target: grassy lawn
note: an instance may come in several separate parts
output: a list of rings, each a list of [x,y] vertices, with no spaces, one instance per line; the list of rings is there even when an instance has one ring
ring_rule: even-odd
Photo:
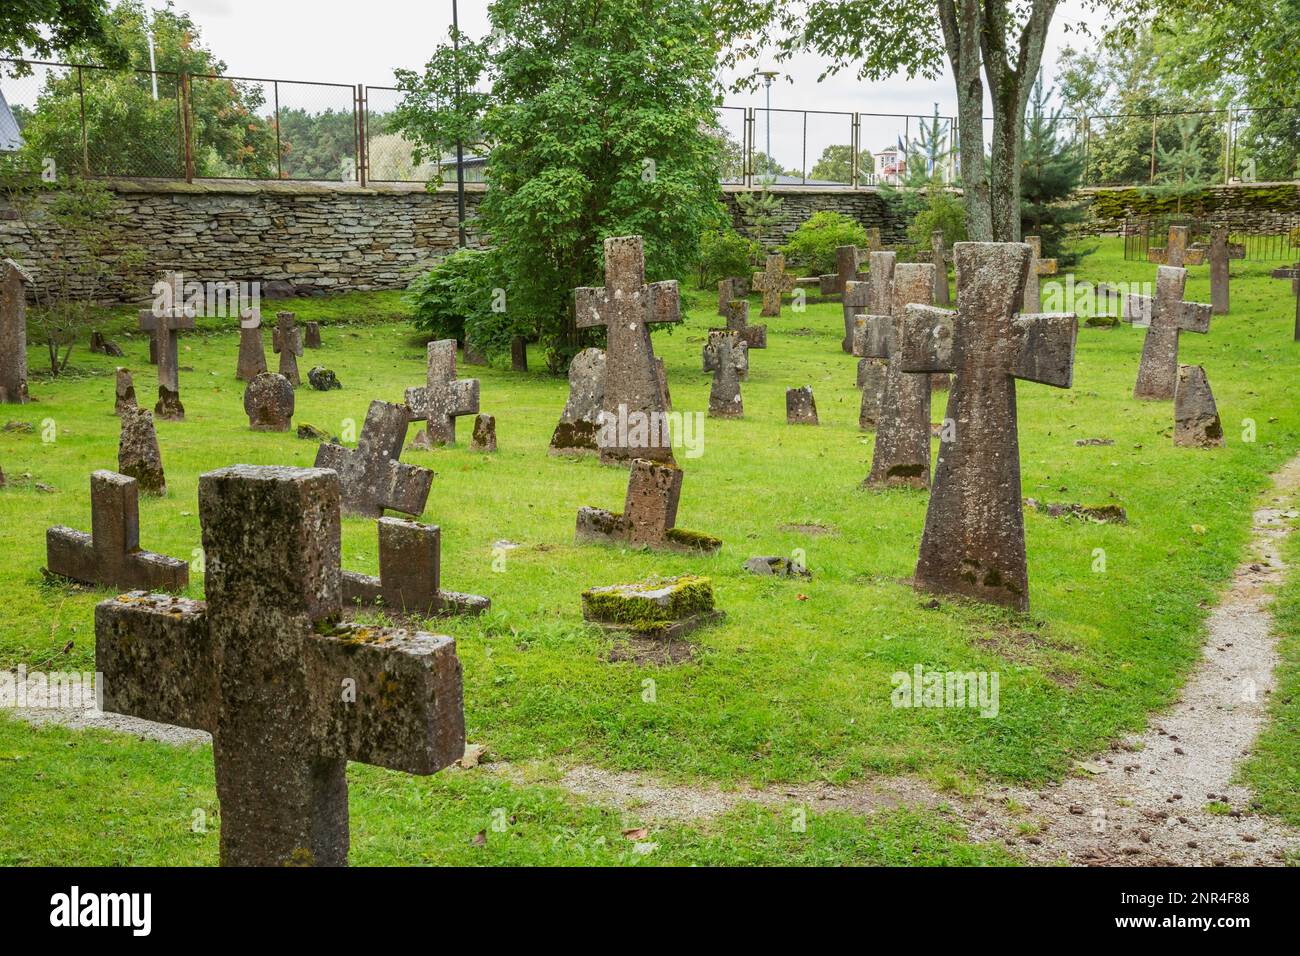
[[[1024,494],[1046,502],[1115,503],[1128,509],[1128,525],[1099,525],[1026,514],[1032,609],[1027,617],[950,601],[934,606],[907,587],[925,514],[925,493],[858,491],[871,455],[870,436],[858,431],[854,360],[840,351],[840,304],[819,304],[769,321],[769,349],[752,354],[743,421],[707,421],[703,456],[688,460],[678,524],[722,537],[722,552],[709,559],[573,545],[574,515],[581,504],[621,509],[627,473],[545,454],[568,387],[542,370],[461,369],[482,379],[482,409],[497,416],[499,455],[479,456],[462,447],[403,456],[438,472],[423,519],[443,526],[444,586],[492,597],[490,615],[436,625],[456,637],[464,666],[468,735],[499,760],[547,765],[576,762],[728,786],[821,780],[844,783],[872,773],[920,773],[940,787],[1049,780],[1169,702],[1197,656],[1204,615],[1243,549],[1253,500],[1273,470],[1300,448],[1292,299],[1264,265],[1234,263],[1233,314],[1215,318],[1209,336],[1184,335],[1182,360],[1205,365],[1223,417],[1229,447],[1217,453],[1172,447],[1172,404],[1132,401],[1142,330],[1081,329],[1074,389],[1019,386]],[[129,353],[122,361],[77,352],[73,376],[32,381],[34,405],[0,410],[0,416],[34,423],[34,434],[0,432],[0,461],[11,483],[0,495],[0,666],[93,670],[93,605],[108,594],[42,585],[45,527],[60,523],[89,530],[88,472],[117,464],[112,366],[131,365],[142,400],[154,391],[146,343],[124,311],[104,325]],[[215,813],[209,752],[182,753],[101,733],[38,732],[0,720],[0,862],[48,862],[55,847],[81,862],[213,861],[216,838],[188,832],[193,807]],[[572,805],[544,784],[524,788],[466,773],[418,781],[354,766],[354,862],[628,862],[619,816]],[[188,421],[158,424],[169,496],[141,501],[142,545],[187,559],[199,545],[197,475],[234,462],[311,465],[316,446],[292,436],[250,433],[234,375],[238,335],[211,327],[182,337],[182,389]],[[705,826],[654,834],[653,862],[982,862],[997,855],[963,846],[940,816],[903,814],[865,822],[828,814],[797,835],[775,811],[741,810]],[[405,386],[423,383],[423,342],[398,320],[400,299],[386,294],[294,301],[300,319],[325,321],[325,348],[300,360],[333,367],[346,388],[333,393],[299,390],[297,420],[339,433],[346,418],[360,423],[372,397],[400,402]],[[581,588],[688,571],[711,575],[726,622],[695,634],[696,660],[666,668],[607,662],[609,642],[580,621]],[[928,669],[1000,672],[1000,715],[989,721],[972,710],[892,709],[890,675],[918,664]],[[690,292],[686,324],[655,337],[678,412],[706,409],[709,379],[699,368],[716,296]],[[1109,240],[1077,272],[1087,281],[1154,281],[1154,266],[1125,261]],[[739,569],[747,557],[805,550],[811,581],[760,580]],[[373,521],[344,519],[344,566],[375,573],[377,544]],[[823,425],[791,428],[784,423],[784,388],[813,384]],[[467,843],[500,805],[532,825],[488,835],[488,853]],[[1192,268],[1187,297],[1208,302],[1208,268]],[[1294,713],[1277,772],[1295,775]],[[493,544],[504,539],[518,544],[493,571]],[[1075,447],[1082,438],[1113,438],[1114,446]],[[1242,442],[1242,420],[1253,419],[1258,439]],[[41,441],[46,418],[58,428],[56,442]],[[644,681],[654,680],[654,703],[643,700]]]

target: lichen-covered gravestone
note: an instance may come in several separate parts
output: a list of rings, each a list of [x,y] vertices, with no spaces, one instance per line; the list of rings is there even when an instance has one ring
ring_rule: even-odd
[[[781,313],[782,295],[793,290],[796,284],[795,276],[785,271],[785,258],[782,253],[767,255],[764,272],[754,272],[751,284],[753,289],[762,292],[762,304],[761,315],[767,317],[778,317]]]
[[[824,295],[843,294],[848,281],[859,281],[866,278],[858,272],[862,259],[862,250],[854,245],[844,245],[836,247],[836,272],[820,276],[819,292]]]
[[[132,375],[128,368],[118,367],[115,374],[115,414],[120,417],[126,410],[137,408],[137,404]]]
[[[281,374],[262,372],[246,388],[243,401],[245,411],[248,416],[250,429],[256,431],[289,432],[295,408],[295,392],[291,383]]]
[[[250,382],[268,369],[262,332],[260,313],[255,313],[249,318],[240,322],[240,343],[236,377],[240,380]]]
[[[683,473],[675,464],[636,459],[631,464],[624,512],[620,514],[585,506],[578,512],[575,536],[577,543],[617,543],[638,547],[687,552],[713,553],[721,547],[722,541],[708,535],[675,527]]]
[[[400,463],[400,458],[410,421],[409,407],[375,400],[371,403],[356,449],[350,450],[332,443],[321,444],[314,463],[317,469],[332,469],[338,473],[344,512],[370,517],[381,517],[385,508],[418,517],[424,510],[434,475],[430,469]]]
[[[787,423],[793,425],[818,425],[819,423],[813,389],[811,385],[787,388],[786,395],[786,405]]]
[[[605,286],[601,288],[580,288],[575,291],[576,320],[578,328],[607,327],[606,369],[599,441],[601,462],[626,464],[637,457],[669,462],[674,459],[668,430],[665,383],[657,369],[648,325],[681,322],[680,297],[677,281],[646,283],[642,237],[629,236],[605,239]]]
[[[104,710],[211,732],[220,812],[220,859],[223,866],[346,865],[349,845],[346,767],[349,760],[427,776],[451,764],[465,753],[462,676],[453,638],[410,630],[341,624],[343,589],[340,559],[339,484],[335,473],[313,469],[237,466],[200,476],[199,507],[206,566],[204,602],[133,592],[96,607],[96,668],[102,675]]]
[[[0,403],[23,404],[29,402],[26,333],[26,294],[32,280],[13,259],[0,260]]]
[[[528,372],[527,339],[523,336],[513,336],[511,342],[511,365],[514,372],[524,373]]]
[[[160,420],[182,421],[186,414],[179,397],[179,331],[195,329],[194,311],[185,304],[183,275],[178,272],[166,272],[155,287],[164,286],[151,309],[141,310],[138,317],[140,329],[153,333],[153,351],[158,371],[158,399],[154,411]]]
[[[749,312],[749,302],[744,299],[735,299],[728,303],[724,315],[726,322],[726,330],[737,332],[746,343],[749,349],[767,349],[767,325],[750,325],[748,320]]]
[[[100,354],[112,357],[123,357],[124,353],[120,346],[107,338],[98,330],[94,330],[91,334],[89,349],[94,354]]]
[[[1159,266],[1157,274],[1157,294],[1154,300],[1149,296],[1129,295],[1124,300],[1124,318],[1131,322],[1148,322],[1134,395],[1138,399],[1169,400],[1174,397],[1177,376],[1179,335],[1183,330],[1203,334],[1208,332],[1212,312],[1210,305],[1183,301],[1187,272],[1183,267]]]
[[[277,324],[273,332],[273,348],[275,353],[279,355],[279,374],[283,375],[295,388],[302,384],[298,367],[297,358],[303,354],[300,329],[297,327],[295,314],[291,312],[277,312]]]
[[[942,436],[914,581],[921,590],[962,595],[1023,610],[1029,607],[1016,401],[1017,378],[1065,388],[1071,386],[1078,321],[1073,314],[1018,315],[1032,255],[1029,245],[1014,243],[958,243],[953,247],[958,276],[957,312],[913,304],[907,308],[899,370],[912,373],[955,372],[945,417],[956,426]]]
[[[931,250],[932,262],[935,268],[933,294],[933,304],[940,306],[948,306],[951,301],[950,287],[948,276],[948,266],[949,258],[945,248],[945,238],[942,230],[933,230],[931,237]]]
[[[441,538],[439,526],[386,517],[378,519],[380,575],[374,577],[347,571],[342,572],[345,603],[369,606],[381,605],[390,610],[428,616],[480,614],[489,609],[492,603],[485,597],[440,589]]]
[[[1026,236],[1023,241],[1031,247],[1033,254],[1026,284],[1021,311],[1034,315],[1041,312],[1040,276],[1053,275],[1057,272],[1057,259],[1041,259],[1042,241],[1040,236]]]
[[[1223,430],[1216,404],[1203,367],[1190,365],[1180,365],[1174,403],[1175,413],[1174,445],[1178,446],[1206,448],[1223,447],[1225,443]]]
[[[339,390],[343,387],[335,372],[322,366],[314,366],[308,373],[308,380],[312,389],[319,391]]]
[[[737,332],[715,330],[710,332],[705,348],[704,369],[713,373],[713,377],[710,390],[708,416],[722,418],[743,418],[743,404],[740,383],[748,370],[748,346]]]
[[[864,485],[874,487],[907,486],[917,488],[928,488],[930,475],[931,417],[930,375],[904,372],[897,360],[902,343],[907,306],[913,304],[929,305],[934,289],[933,264],[901,263],[894,268],[888,314],[866,316],[862,350],[864,355],[887,360],[871,468]]]
[[[597,441],[599,418],[603,405],[605,369],[605,352],[596,348],[587,348],[572,358],[568,374],[569,396],[553,435],[548,452],[553,455],[583,455],[600,453]]]
[[[429,342],[427,348],[426,386],[406,388],[405,397],[414,421],[426,421],[428,427],[417,434],[412,446],[423,449],[456,444],[456,417],[479,413],[479,381],[475,379],[458,380],[456,372],[456,340],[449,339]]]
[[[497,449],[495,421],[495,416],[484,414],[478,414],[475,419],[471,437],[470,450],[485,453],[495,453]]]
[[[869,281],[860,285],[851,283],[846,295],[846,301],[851,297],[856,302],[850,349],[851,353],[859,358],[856,381],[861,393],[859,425],[862,430],[872,430],[877,424],[880,412],[886,368],[884,360],[869,356],[880,351],[882,344],[876,338],[884,329],[877,324],[860,321],[865,314],[888,315],[892,305],[894,275],[897,264],[897,253],[877,251],[869,254]]]
[[[1229,235],[1228,225],[1220,224],[1211,228],[1211,240],[1209,252],[1211,293],[1212,314],[1225,314],[1229,312],[1230,298],[1230,278],[1228,241]]]
[[[842,299],[842,313],[845,331],[842,347],[843,351],[853,354],[853,344],[858,316],[870,311],[871,289],[871,272],[865,281],[859,280],[851,280],[846,283]],[[878,261],[876,257],[881,254],[871,254],[871,260]]]
[[[121,426],[118,459],[118,472],[133,478],[139,483],[140,490],[149,495],[164,496],[166,492],[165,477],[153,417],[148,409],[136,407],[124,408],[120,414]]]
[[[318,349],[322,348],[321,330],[319,322],[308,322],[305,326],[305,336],[304,347],[308,349]]]
[[[746,279],[742,278],[731,277],[720,280],[718,284],[718,314],[725,317],[727,313],[727,306],[731,301],[744,298],[748,293],[748,284]]]
[[[1190,231],[1189,226],[1169,226],[1165,258],[1165,264],[1171,267],[1181,268],[1185,267]]]
[[[684,636],[689,631],[722,618],[723,614],[715,608],[710,578],[693,575],[683,575],[665,579],[653,579],[647,582],[588,588],[582,594],[582,610],[584,619],[610,631],[626,633],[648,639],[667,641]]]
[[[88,534],[62,526],[47,529],[47,572],[85,584],[125,590],[157,590],[179,592],[188,587],[188,564],[184,561],[142,550],[139,541],[138,481],[126,475],[101,470],[93,473],[90,480],[92,533]]]

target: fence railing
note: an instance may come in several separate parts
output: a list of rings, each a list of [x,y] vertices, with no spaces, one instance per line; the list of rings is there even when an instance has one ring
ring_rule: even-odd
[[[338,180],[350,182],[422,182],[455,172],[455,159],[415,161],[415,147],[393,128],[392,116],[403,95],[397,87],[137,70],[116,71],[94,66],[0,59],[0,89],[12,112],[11,124],[0,107],[0,151],[6,150],[5,129],[16,129],[28,150],[87,175],[204,179]],[[960,144],[956,119],[952,116],[720,106],[716,131],[724,147],[722,183],[750,187],[765,182],[791,187],[865,188],[901,184],[915,166],[947,183],[958,180]],[[1300,110],[1233,109],[1071,117],[1060,122],[1057,136],[1081,161],[1083,186],[1143,186],[1174,191],[1199,184],[1300,178]],[[486,157],[466,156],[464,177],[471,182],[485,178]],[[15,65],[31,69],[27,75],[13,75]]]
[[[1268,213],[1246,225],[1229,227],[1228,239],[1233,257],[1252,262],[1300,262],[1300,214]],[[1148,261],[1150,249],[1166,247],[1170,226],[1187,226],[1190,246],[1208,246],[1216,220],[1185,215],[1172,214],[1160,216],[1130,217],[1125,219],[1121,228],[1124,244],[1124,256],[1126,260]]]

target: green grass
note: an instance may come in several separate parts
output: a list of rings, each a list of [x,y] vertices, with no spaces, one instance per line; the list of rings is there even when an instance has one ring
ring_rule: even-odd
[[[459,639],[470,738],[510,762],[581,763],[727,786],[820,780],[847,782],[871,774],[919,773],[948,788],[986,780],[1036,784],[1055,777],[1170,702],[1197,657],[1206,610],[1243,551],[1253,501],[1271,473],[1300,447],[1290,291],[1261,265],[1234,263],[1233,314],[1215,318],[1210,336],[1184,335],[1182,360],[1205,365],[1223,416],[1229,447],[1218,453],[1172,447],[1172,405],[1131,400],[1142,331],[1081,329],[1073,390],[1022,384],[1019,391],[1024,494],[1045,501],[1121,504],[1130,518],[1123,527],[1026,515],[1033,612],[1026,616],[951,601],[934,608],[901,582],[911,574],[926,507],[924,492],[860,492],[871,454],[870,436],[858,431],[853,359],[840,352],[840,306],[831,302],[769,320],[769,349],[752,353],[743,421],[707,421],[703,457],[687,459],[678,524],[723,538],[720,554],[706,558],[573,545],[574,514],[582,504],[621,510],[626,472],[545,455],[567,386],[540,371],[462,368],[482,381],[482,409],[497,416],[499,455],[482,457],[462,447],[403,456],[438,472],[423,519],[443,526],[444,586],[491,596],[491,614],[437,625]],[[117,424],[112,409],[112,360],[82,352],[71,377],[32,382],[35,405],[0,412],[38,426],[32,435],[0,433],[0,461],[12,482],[0,495],[0,665],[85,670],[93,660],[93,593],[41,585],[44,528],[56,523],[89,529],[88,473],[115,466]],[[309,465],[316,447],[293,437],[248,432],[234,371],[238,336],[209,326],[182,339],[182,394],[190,420],[158,425],[170,495],[141,503],[143,546],[187,559],[199,543],[196,493],[198,473],[237,462]],[[400,401],[404,387],[423,382],[423,342],[393,317],[401,301],[389,294],[293,301],[301,320],[323,320],[326,348],[301,359],[334,367],[346,388],[340,392],[299,391],[297,419],[337,433],[346,418],[360,423],[371,398]],[[582,625],[579,596],[584,587],[690,572],[710,575],[726,623],[694,633],[696,661],[671,668],[607,662],[608,639]],[[990,721],[969,710],[893,709],[889,675],[917,664],[940,670],[997,670],[1001,679],[1000,714]],[[713,317],[714,295],[690,292],[686,324],[655,337],[678,412],[706,409],[709,379],[700,372],[700,349]],[[126,742],[122,784],[86,788],[68,806],[94,815],[96,801],[121,804],[179,785],[167,759],[143,754],[153,746]],[[415,783],[355,767],[354,830],[385,832],[366,795],[369,785],[420,793],[488,786],[467,776]],[[1153,281],[1154,266],[1125,262],[1112,240],[1079,269],[1080,280]],[[759,579],[740,571],[745,558],[804,549],[812,580]],[[377,544],[373,522],[344,520],[344,566],[374,574]],[[805,383],[815,387],[822,427],[788,427],[784,421],[784,389]],[[105,325],[127,349],[142,398],[153,384],[143,336],[124,339],[125,318]],[[63,825],[38,804],[11,845],[35,857],[39,834]],[[685,860],[723,838],[690,832],[677,845]],[[1208,269],[1192,268],[1188,297],[1208,302]],[[870,842],[837,817],[838,848]],[[193,784],[211,787],[207,758],[195,756]],[[27,471],[59,492],[43,495],[15,477]],[[493,542],[519,543],[493,572]],[[34,747],[43,735],[10,727],[5,735]],[[48,417],[58,428],[57,442],[43,444],[40,424]],[[1074,447],[1075,438],[1114,438],[1111,447]],[[1257,442],[1240,440],[1246,418],[1256,422]],[[133,853],[152,853],[143,835],[129,838]],[[817,859],[789,845],[787,863]],[[1105,549],[1105,573],[1093,572],[1096,548]],[[654,704],[642,700],[646,679],[655,680]],[[734,825],[762,830],[761,814]],[[436,849],[459,861],[453,841]],[[359,862],[370,838],[357,835]]]

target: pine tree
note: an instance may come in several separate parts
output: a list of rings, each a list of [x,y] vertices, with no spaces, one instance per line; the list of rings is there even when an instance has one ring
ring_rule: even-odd
[[[1021,235],[1041,235],[1044,257],[1066,260],[1062,248],[1068,226],[1085,218],[1082,204],[1069,201],[1079,184],[1083,169],[1083,157],[1079,148],[1061,135],[1062,111],[1050,109],[1046,103],[1052,92],[1044,89],[1040,79],[1033,89],[1032,98],[1023,133],[1021,152]]]

